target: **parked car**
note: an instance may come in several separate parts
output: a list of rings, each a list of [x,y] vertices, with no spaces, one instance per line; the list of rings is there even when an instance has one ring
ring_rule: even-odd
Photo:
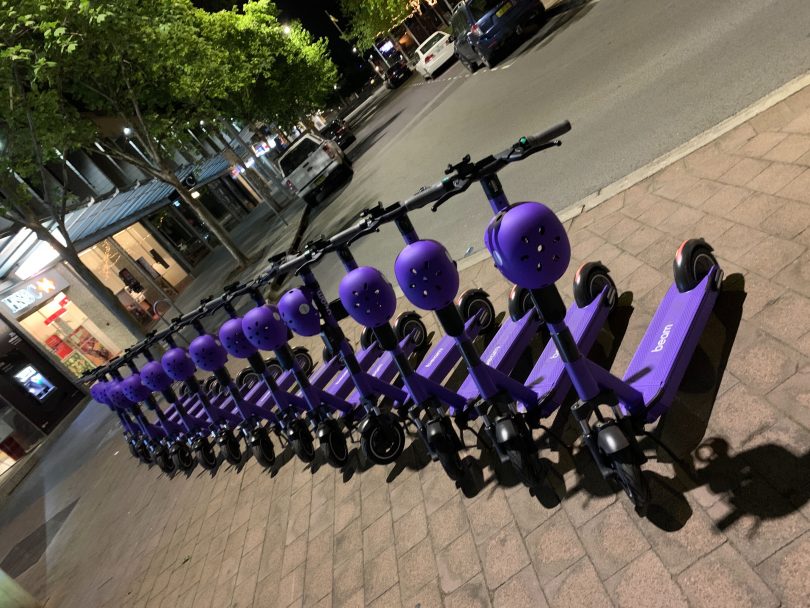
[[[388,68],[384,74],[385,84],[388,89],[395,89],[408,80],[412,74],[412,70],[410,69],[405,61],[400,61]]]
[[[441,32],[435,32],[421,45],[417,48],[415,70],[421,74],[425,79],[431,79],[436,72],[442,67],[455,58],[452,38],[447,33]]]
[[[462,64],[472,73],[479,65],[491,67],[497,62],[498,53],[513,36],[521,34],[525,26],[533,20],[542,18],[545,12],[543,4],[538,0],[465,0],[458,4],[451,17],[451,23],[455,52]]]
[[[350,145],[356,141],[356,137],[348,125],[344,120],[337,118],[331,122],[319,132],[324,139],[335,141],[343,151]]]
[[[279,164],[284,180],[285,186],[303,198],[311,206],[316,206],[321,200],[323,195],[333,190],[343,181],[353,175],[351,163],[337,143],[312,133],[306,133],[299,137],[279,159]]]

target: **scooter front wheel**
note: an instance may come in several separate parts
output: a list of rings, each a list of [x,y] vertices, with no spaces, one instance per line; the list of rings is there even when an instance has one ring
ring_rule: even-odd
[[[221,437],[221,448],[226,460],[231,464],[236,465],[240,464],[242,460],[242,452],[239,440],[232,431],[226,431]]]
[[[201,438],[195,450],[197,462],[206,470],[211,470],[215,468],[217,464],[217,457],[213,447],[208,438]]]
[[[391,417],[384,421],[379,417],[374,417],[367,422],[361,436],[361,448],[365,456],[375,464],[384,465],[389,464],[397,460],[403,451],[405,439],[403,427],[398,421]]]
[[[184,443],[178,441],[173,452],[173,459],[174,463],[177,468],[186,472],[190,471],[194,466],[194,457],[189,447]]]
[[[454,481],[459,481],[464,478],[466,471],[458,451],[455,450],[448,446],[440,445],[442,446],[434,445],[435,452],[439,461],[449,478]]]
[[[345,436],[338,427],[336,423],[327,430],[326,434],[321,435],[320,440],[320,449],[326,461],[332,466],[336,468],[340,468],[344,466],[348,460],[348,448]]]
[[[266,429],[260,428],[253,432],[253,442],[251,446],[251,450],[254,457],[263,467],[271,467],[275,462],[275,453],[273,444]]]
[[[154,454],[154,462],[165,474],[170,475],[176,471],[176,467],[174,462],[165,448],[161,447]]]
[[[303,421],[299,419],[293,422],[291,426],[291,433],[289,436],[289,441],[295,455],[304,463],[310,463],[314,460],[315,454],[315,450],[311,434]]]
[[[611,464],[616,476],[616,480],[621,487],[633,503],[636,513],[641,516],[645,516],[650,502],[650,492],[648,484],[642,473],[640,466],[635,461],[634,455],[629,451],[622,450],[612,456],[612,460]]]

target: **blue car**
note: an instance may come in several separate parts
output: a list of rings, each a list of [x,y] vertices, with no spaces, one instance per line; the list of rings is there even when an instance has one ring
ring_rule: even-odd
[[[451,19],[452,34],[454,38],[455,52],[462,64],[471,72],[479,66],[492,67],[497,61],[498,52],[513,36],[521,34],[525,26],[533,20],[540,19],[544,14],[545,10],[541,0],[465,0],[457,5],[453,12]]]

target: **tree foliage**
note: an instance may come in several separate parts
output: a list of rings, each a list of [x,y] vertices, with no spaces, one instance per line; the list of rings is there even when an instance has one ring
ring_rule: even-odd
[[[190,0],[0,0],[0,78],[5,98],[0,105],[0,121],[7,140],[0,167],[5,185],[19,178],[48,192],[46,165],[58,161],[72,149],[93,147],[98,141],[110,155],[130,163],[175,187],[238,260],[238,251],[201,204],[193,200],[172,171],[171,150],[189,144],[189,129],[204,121],[215,122],[222,119],[290,121],[317,107],[329,94],[338,75],[322,41],[313,41],[307,32],[294,23],[288,34],[279,22],[275,5],[269,0],[251,0],[238,9],[210,13],[194,7]],[[68,205],[68,196],[62,192],[58,204],[45,196],[45,205],[18,182],[17,194],[0,212],[18,222],[34,215],[59,221]],[[126,146],[119,146],[105,136],[119,137],[125,126],[143,155]]]
[[[371,47],[379,36],[386,33],[401,22],[420,6],[419,0],[341,0],[341,9],[350,21],[350,26],[346,35],[364,49]]]

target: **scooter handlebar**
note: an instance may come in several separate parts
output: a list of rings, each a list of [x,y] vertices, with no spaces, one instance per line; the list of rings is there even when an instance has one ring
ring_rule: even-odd
[[[566,120],[553,126],[538,134],[532,136],[524,137],[519,140],[519,144],[525,147],[532,148],[543,146],[557,139],[563,135],[571,131],[572,127],[570,121]]]

